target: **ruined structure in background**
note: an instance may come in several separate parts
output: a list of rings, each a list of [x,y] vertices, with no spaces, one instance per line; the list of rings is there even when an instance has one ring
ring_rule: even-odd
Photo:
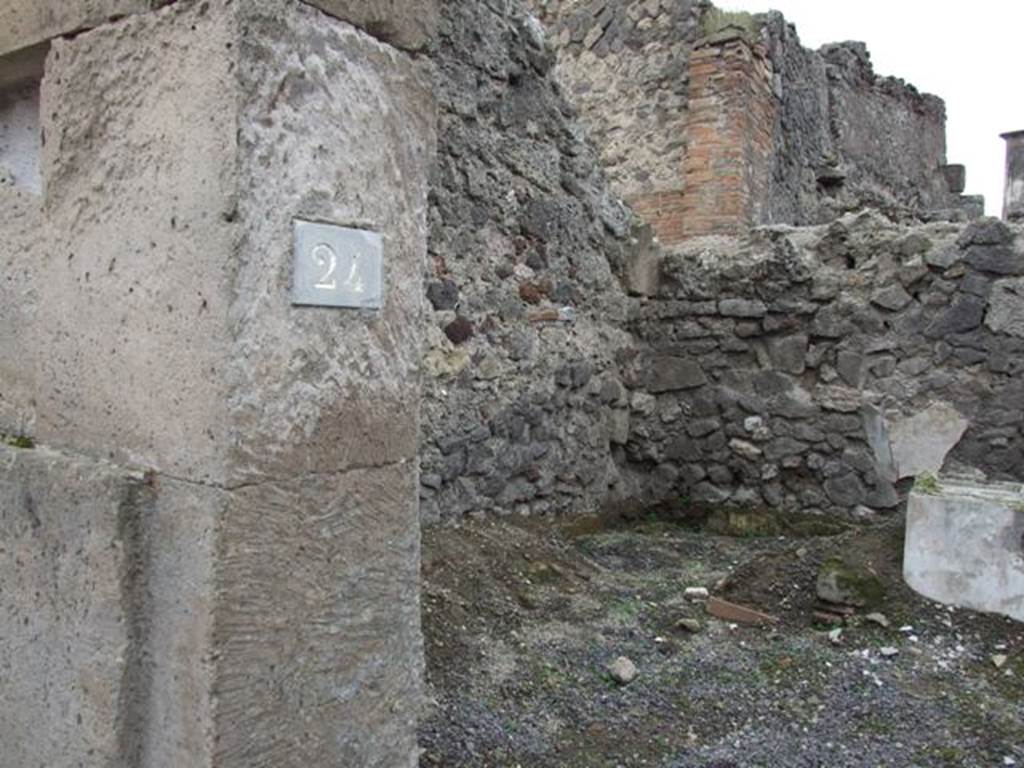
[[[945,174],[945,111],[942,101],[896,79],[876,76],[863,43],[839,43],[812,52],[801,46],[795,29],[778,14],[723,13],[709,3],[686,0],[610,2],[603,0],[532,0],[547,25],[559,54],[558,76],[600,150],[614,189],[652,226],[664,245],[709,234],[737,235],[758,224],[819,224],[869,205],[902,217],[959,218],[981,215],[980,201],[959,196],[963,188]]]
[[[1003,218],[1009,221],[1024,221],[1024,131],[1017,131],[1001,135],[1006,142],[1006,162]]]
[[[0,643],[0,766],[380,766],[415,766],[422,654],[419,617],[417,466],[419,388],[428,176],[436,134],[431,69],[420,54],[433,3],[268,0],[155,3],[148,0],[55,1],[0,1],[0,88],[13,84],[0,98],[0,264]],[[379,312],[292,306],[293,226],[296,218],[373,230],[382,237],[387,296]],[[43,57],[20,46],[44,42]]]
[[[1024,277],[1024,242],[1017,229],[988,221],[969,226],[960,207],[965,169],[945,164],[942,102],[872,74],[863,45],[845,44],[811,53],[797,44],[795,31],[774,14],[759,18],[758,34],[732,25],[704,35],[700,26],[724,19],[715,9],[675,0],[635,3],[534,3],[550,26],[548,40],[520,1],[499,4],[443,3],[438,65],[442,109],[439,157],[432,194],[424,428],[422,491],[425,519],[456,519],[465,514],[585,512],[615,503],[697,499],[708,502],[866,515],[897,508],[909,475],[926,470],[898,459],[929,444],[939,449],[926,463],[933,472],[947,459],[1001,478],[1024,477],[1021,424],[1024,340],[1017,283]],[[678,129],[706,108],[718,111],[706,121],[705,149],[738,173],[703,177],[692,194],[660,197],[659,210],[678,205],[680,243],[663,249],[611,194],[659,194],[697,161]],[[753,227],[751,218],[731,237],[693,238],[721,212],[732,222],[757,199],[764,219],[819,225]],[[583,125],[589,125],[609,176],[603,175]],[[701,77],[706,89],[698,104],[692,91]],[[762,87],[771,71],[784,89]],[[770,137],[761,121],[776,120]],[[552,38],[561,60],[554,69]]]

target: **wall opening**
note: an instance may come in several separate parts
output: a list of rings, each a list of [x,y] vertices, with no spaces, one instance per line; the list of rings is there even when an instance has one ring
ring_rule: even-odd
[[[48,46],[44,44],[0,57],[0,186],[11,186],[37,193],[42,192],[41,160],[42,138],[40,112],[40,89]]]

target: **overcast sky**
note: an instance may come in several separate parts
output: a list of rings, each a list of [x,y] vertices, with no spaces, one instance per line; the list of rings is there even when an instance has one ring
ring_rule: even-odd
[[[876,74],[898,76],[922,90],[944,98],[947,109],[947,162],[967,165],[967,194],[985,194],[987,213],[1000,216],[1002,208],[1005,144],[998,134],[1024,129],[1024,68],[1021,64],[1024,41],[1024,0],[974,0],[969,3],[929,0],[719,0],[716,4],[725,9],[759,12],[771,9],[781,11],[796,27],[803,45],[814,48],[828,42],[860,39],[868,44]]]

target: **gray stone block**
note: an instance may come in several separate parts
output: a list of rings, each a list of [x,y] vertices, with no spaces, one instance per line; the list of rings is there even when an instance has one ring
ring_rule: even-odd
[[[420,50],[427,46],[436,36],[439,14],[436,0],[302,0],[329,14],[363,29],[371,35],[399,48],[411,50]]]
[[[647,375],[647,389],[653,393],[658,393],[697,388],[707,383],[707,378],[700,364],[689,358],[669,356],[655,358],[651,363]]]
[[[769,342],[769,350],[772,363],[775,368],[793,375],[801,375],[805,369],[809,340],[806,334],[795,334],[789,336],[773,339]]]
[[[1018,337],[1024,337],[1024,278],[998,280],[993,284],[989,302],[989,309],[985,319],[985,325],[994,332],[1007,334]]]

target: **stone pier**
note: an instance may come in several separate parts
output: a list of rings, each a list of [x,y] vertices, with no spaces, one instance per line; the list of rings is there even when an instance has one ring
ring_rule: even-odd
[[[435,117],[428,65],[417,52],[433,32],[432,2],[253,0],[52,2],[0,0],[0,327],[0,766],[236,767],[414,766],[421,671],[417,449],[422,278],[426,249],[427,176],[434,149]],[[323,249],[294,255],[296,220],[368,231],[381,248],[382,302],[354,309],[293,303],[294,259],[317,257],[321,285],[335,286]],[[335,278],[362,290],[353,255],[342,254]]]
[[[1008,221],[1024,221],[1024,130],[1002,134],[1001,136],[1006,142],[1006,165],[1003,218]]]

